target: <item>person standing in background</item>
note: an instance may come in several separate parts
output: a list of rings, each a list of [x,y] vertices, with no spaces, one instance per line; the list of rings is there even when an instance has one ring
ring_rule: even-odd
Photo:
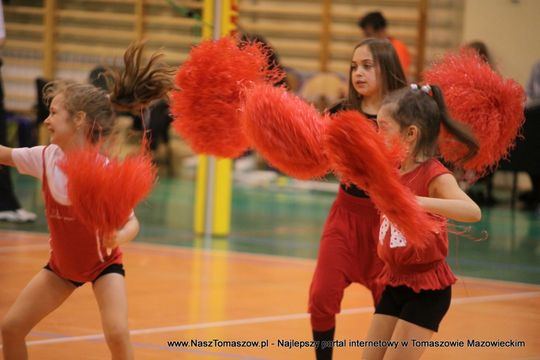
[[[530,109],[531,108],[540,106],[540,59],[534,65],[531,70],[530,76],[526,88],[527,102],[526,107]]]
[[[0,221],[17,222],[19,223],[35,221],[36,215],[23,209],[20,204],[14,192],[9,167],[4,166],[0,166]],[[7,134],[6,113],[4,105],[4,100],[3,81],[0,72],[0,145],[7,145]],[[0,2],[0,48],[2,48],[6,37],[2,2]],[[2,65],[2,60],[0,57],[0,68]]]
[[[527,101],[525,107],[525,117],[526,121],[536,121],[539,119],[540,109],[540,59],[533,66],[525,89],[527,97]],[[525,192],[518,197],[525,203],[525,209],[538,213],[540,206],[540,174],[532,171],[527,171],[530,178],[532,187],[531,191]]]
[[[478,180],[477,183],[484,185],[486,191],[474,191],[473,189],[469,189],[467,193],[475,202],[482,206],[491,207],[497,204],[498,202],[494,196],[494,171],[490,171],[490,172]],[[484,62],[490,66],[495,71],[497,71],[494,62],[487,45],[482,41],[477,40],[466,43],[463,47],[463,49],[470,49],[476,52]]]
[[[468,43],[464,46],[464,48],[469,49],[476,51],[483,61],[487,63],[491,68],[495,70],[495,68],[492,57],[491,56],[486,44],[485,43],[481,41],[476,40]]]
[[[366,38],[371,38],[388,39],[392,44],[398,55],[401,65],[406,76],[409,77],[410,73],[411,57],[406,45],[399,40],[389,35],[386,30],[387,26],[387,20],[380,11],[376,11],[368,13],[358,20],[358,25],[362,30]]]

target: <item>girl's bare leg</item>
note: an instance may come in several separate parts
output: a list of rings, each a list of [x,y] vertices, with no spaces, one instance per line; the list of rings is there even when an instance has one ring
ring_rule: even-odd
[[[72,293],[76,288],[73,284],[61,278],[50,270],[42,269],[28,284],[19,295],[14,303],[5,316],[2,322],[2,347],[5,360],[11,360],[28,359],[27,350],[25,342],[26,337],[33,327],[47,315],[60,306]]]
[[[411,340],[424,341],[430,340],[434,333],[434,331],[414,324],[401,319],[399,319],[396,325],[392,338],[392,340],[399,342],[402,341],[408,341],[408,346],[403,348],[400,344],[397,348],[390,348],[386,351],[385,360],[415,360],[420,358],[425,350],[425,347],[413,346]]]
[[[381,314],[374,314],[368,333],[366,340],[369,341],[389,341],[392,337],[398,318],[393,316]],[[384,358],[387,348],[380,346],[373,346],[369,347],[366,347],[361,358],[367,360],[379,360]]]
[[[115,273],[109,273],[96,280],[94,284],[94,291],[100,311],[104,334],[112,356],[112,360],[122,360],[133,359],[133,350],[131,345],[128,324],[127,296],[126,293],[125,280],[122,275]]]

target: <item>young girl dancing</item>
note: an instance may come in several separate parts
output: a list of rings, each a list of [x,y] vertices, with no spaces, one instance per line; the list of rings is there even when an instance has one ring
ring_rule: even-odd
[[[379,214],[366,193],[354,185],[348,186],[342,184],[336,199],[327,218],[321,240],[316,269],[311,283],[309,299],[309,309],[314,340],[329,344],[333,340],[335,329],[335,316],[339,311],[345,288],[353,282],[358,282],[371,290],[374,302],[378,302],[383,289],[375,281],[382,267],[382,263],[376,255],[377,233],[376,229],[379,222]],[[356,46],[353,53],[349,75],[349,91],[348,98],[330,109],[330,114],[345,110],[357,110],[375,123],[376,115],[386,94],[406,85],[406,80],[397,55],[389,41],[376,39],[366,39]],[[316,359],[332,359],[332,347],[320,347],[316,349]]]
[[[453,175],[436,159],[438,139],[441,125],[460,142],[465,144],[470,151],[462,158],[463,163],[478,151],[478,142],[469,130],[449,117],[441,90],[436,86],[414,84],[390,94],[385,99],[377,116],[379,131],[390,144],[396,139],[406,146],[407,154],[400,167],[401,181],[414,192],[421,207],[441,220],[441,231],[433,233],[426,248],[418,248],[409,243],[402,234],[383,214],[379,231],[378,254],[384,264],[380,278],[380,283],[386,287],[377,306],[367,337],[367,341],[388,340],[429,340],[438,327],[450,305],[452,284],[457,281],[446,260],[448,245],[446,218],[464,222],[478,222],[481,217],[480,208],[462,191]],[[425,348],[412,346],[398,348],[372,347],[366,348],[362,359],[419,359]]]
[[[0,145],[0,164],[16,167],[20,173],[30,175],[42,180],[46,212],[50,234],[50,256],[48,262],[21,292],[5,316],[2,323],[2,346],[5,359],[27,359],[25,338],[35,325],[64,302],[76,288],[91,281],[100,312],[104,334],[113,359],[133,359],[133,353],[129,337],[127,304],[122,253],[118,246],[132,240],[139,232],[139,224],[133,213],[123,226],[110,236],[101,239],[96,232],[88,229],[74,214],[67,191],[67,178],[59,165],[69,152],[100,142],[111,132],[116,118],[114,109],[139,109],[153,100],[164,96],[173,86],[170,70],[158,61],[160,56],[153,55],[147,65],[141,65],[142,44],[135,44],[129,47],[124,57],[125,69],[122,73],[109,72],[112,88],[110,93],[88,84],[60,81],[49,83],[45,91],[45,97],[50,103],[50,115],[44,122],[50,135],[51,146],[11,149]]]

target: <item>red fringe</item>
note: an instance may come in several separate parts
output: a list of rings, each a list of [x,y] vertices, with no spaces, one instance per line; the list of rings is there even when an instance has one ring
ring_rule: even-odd
[[[479,178],[498,164],[500,160],[506,156],[513,145],[524,119],[523,107],[525,98],[523,89],[516,81],[503,78],[498,74],[473,51],[464,50],[459,53],[448,53],[424,73],[424,82],[431,84],[435,84],[441,87],[450,114],[455,120],[463,122],[469,126],[479,141],[480,149],[477,155],[462,166],[466,170],[473,170]],[[440,150],[443,157],[447,162],[456,163],[466,154],[467,150],[463,144],[459,143],[442,128],[440,140]]]
[[[401,181],[395,162],[396,156],[399,156],[401,152],[394,149],[388,150],[384,141],[367,118],[355,111],[344,111],[332,116],[325,132],[325,143],[330,163],[336,173],[340,175],[344,183],[351,182],[368,192],[371,199],[375,205],[406,237],[408,242],[420,249],[425,248],[427,240],[432,232],[440,229],[440,224],[426,213],[417,203],[415,196]]]
[[[243,120],[246,135],[250,138],[254,148],[272,165],[291,177],[302,179],[321,177],[328,171],[328,162],[323,150],[323,119],[315,108],[284,89],[262,84],[254,87],[246,92],[246,100],[244,105]]]
[[[99,151],[98,147],[90,147],[68,152],[60,165],[67,177],[68,196],[71,202],[76,217],[89,229],[99,232],[102,237],[110,234],[124,226],[136,205],[149,194],[156,180],[157,170],[152,163],[150,155],[142,151],[139,155],[131,156],[121,161],[114,159],[107,160]]]
[[[270,82],[274,83],[285,75],[280,69],[268,70],[267,49],[261,43],[244,43],[240,49],[232,37],[225,37],[216,41],[204,41],[190,51],[190,59],[180,66],[176,76],[176,84],[179,89],[171,94],[171,112],[174,118],[173,127],[191,146],[194,152],[222,157],[236,157],[242,154],[249,145],[248,138],[244,135],[239,118],[241,96],[243,89],[256,83]]]

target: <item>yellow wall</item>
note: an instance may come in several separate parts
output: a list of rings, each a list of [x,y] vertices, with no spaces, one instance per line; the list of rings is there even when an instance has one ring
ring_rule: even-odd
[[[485,42],[498,69],[503,76],[513,78],[523,85],[527,82],[533,64],[540,60],[540,0],[466,0],[464,14],[463,43],[474,40],[480,40]]]

